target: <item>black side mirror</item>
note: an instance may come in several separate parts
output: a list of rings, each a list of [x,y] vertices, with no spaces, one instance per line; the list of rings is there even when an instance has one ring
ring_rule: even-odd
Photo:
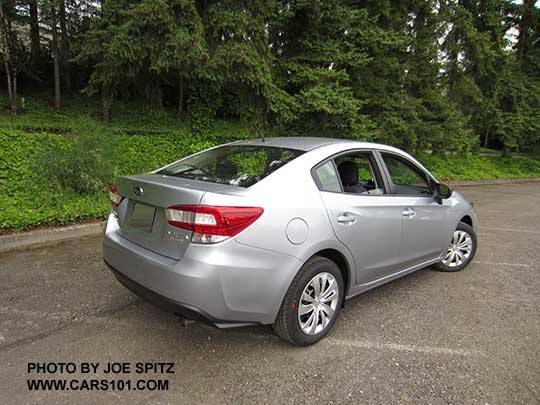
[[[435,190],[435,194],[434,196],[436,200],[439,204],[442,204],[443,200],[446,199],[450,198],[452,194],[452,189],[447,185],[440,183],[436,185]]]

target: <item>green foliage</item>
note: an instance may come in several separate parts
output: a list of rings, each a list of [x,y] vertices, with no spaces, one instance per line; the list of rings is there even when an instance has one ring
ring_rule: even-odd
[[[63,142],[63,138],[56,135],[43,134],[29,135],[16,131],[0,129],[0,205],[2,209],[0,213],[0,229],[24,229],[31,226],[37,226],[46,224],[63,223],[103,217],[107,207],[107,203],[105,194],[82,196],[68,190],[61,190],[54,186],[49,178],[43,174],[43,168],[36,168],[36,162],[40,160],[47,150]]]
[[[329,1],[310,1],[286,2],[279,5],[277,16],[271,28],[272,41],[275,41],[273,50],[280,60],[275,70],[285,90],[294,97],[291,113],[284,122],[286,130],[297,134],[314,134],[369,139],[367,132],[371,121],[359,112],[363,102],[354,96],[350,71],[366,64],[368,60],[363,42],[359,41],[358,27],[365,27],[365,12],[348,8],[344,1],[337,0]]]
[[[103,123],[98,119],[100,106],[98,99],[78,96],[72,96],[65,99],[64,106],[61,111],[55,111],[49,107],[47,96],[39,95],[35,97],[29,97],[26,102],[27,108],[25,114],[10,114],[2,116],[0,120],[0,128],[14,129],[30,133],[44,133],[63,134],[78,133],[80,128],[87,128],[110,137],[117,135],[163,135],[178,136],[184,138],[192,136],[191,131],[190,119],[179,119],[174,112],[157,108],[144,107],[135,102],[125,102],[113,104],[112,113],[115,118],[111,123]],[[249,125],[241,124],[237,122],[214,118],[209,126],[213,130],[208,134],[205,129],[200,131],[201,136],[206,139],[213,133],[216,140],[221,142],[256,137]],[[0,94],[0,107],[8,101]]]
[[[440,156],[427,155],[421,157],[420,161],[428,167],[439,180],[467,180],[488,179],[540,177],[540,156],[519,156],[501,157],[500,155],[494,156],[484,156],[470,155],[462,156],[452,155]]]
[[[108,183],[114,179],[116,170],[114,153],[118,153],[120,137],[110,137],[101,133],[94,127],[86,127],[64,137],[59,137],[53,142],[48,143],[42,154],[35,162],[34,171],[40,171],[43,176],[49,180],[49,184],[59,190],[65,190],[82,195],[94,194],[104,189]]]
[[[504,72],[501,76],[497,92],[499,103],[499,109],[494,127],[494,134],[503,144],[506,152],[521,150],[531,150],[538,149],[540,145],[540,114],[538,114],[538,105],[540,105],[540,78],[529,78],[521,70]]]
[[[478,1],[432,0],[362,0],[136,0],[55,2],[59,20],[58,27],[52,27],[51,1],[38,1],[38,12],[32,17],[29,7],[15,1],[2,2],[6,67],[18,80],[18,90],[27,96],[28,89],[46,88],[51,92],[55,81],[52,45],[44,41],[55,31],[59,32],[62,105],[56,124],[38,128],[65,133],[77,124],[71,123],[70,93],[100,94],[101,101],[87,100],[88,117],[114,121],[108,132],[122,133],[123,108],[128,105],[148,117],[146,128],[131,128],[134,133],[161,133],[161,117],[170,121],[172,106],[184,120],[180,124],[182,131],[189,129],[194,136],[211,136],[219,120],[237,120],[259,136],[265,134],[333,136],[385,142],[417,153],[423,151],[468,153],[483,145],[509,153],[540,150],[540,115],[536,112],[540,101],[540,7],[537,1],[484,0]],[[34,111],[33,103],[19,96],[18,105],[22,111]],[[41,51],[36,46],[36,30],[41,32]],[[9,103],[2,103],[2,109],[10,109]]]
[[[194,137],[207,136],[211,136],[213,133],[213,125],[217,108],[219,107],[219,94],[213,87],[211,82],[207,81],[199,81],[190,97],[189,110],[191,117],[191,132]]]
[[[445,67],[449,98],[457,104],[462,113],[470,118],[469,122],[471,127],[479,136],[484,146],[492,145],[502,149],[507,153],[519,150],[536,149],[539,142],[540,115],[535,111],[540,99],[539,65],[534,63],[538,35],[540,27],[540,12],[533,2],[512,3],[500,0],[482,2],[445,2],[442,16],[449,30],[443,44],[443,49],[449,57]],[[525,38],[520,39],[514,44],[525,54],[521,56],[518,48],[516,54],[508,51],[507,33],[510,28],[528,33]]]
[[[177,134],[157,135],[114,136],[96,135],[93,128],[84,128],[73,134],[66,136],[45,133],[33,134],[24,133],[16,130],[0,129],[0,207],[0,229],[23,229],[40,225],[71,222],[105,217],[109,206],[105,185],[118,175],[146,172],[187,155],[214,145],[213,141],[198,141]]]
[[[90,124],[81,117],[73,115],[73,122],[82,125],[78,129],[65,125],[63,135],[42,132],[28,132],[12,128],[19,122],[14,116],[12,121],[0,128],[0,229],[5,230],[13,229],[20,230],[42,225],[59,224],[100,218],[104,218],[109,208],[106,185],[118,176],[146,172],[192,153],[226,141],[253,137],[253,133],[240,124],[216,120],[214,127],[214,136],[193,138],[188,128],[179,131],[175,120],[171,119],[167,127],[163,122],[159,133],[131,136],[108,132],[111,127],[98,123]],[[510,157],[500,157],[495,151],[483,149],[491,156],[460,156],[451,154],[425,155],[420,159],[441,179],[465,179],[528,177],[540,176],[540,158],[518,155]],[[56,113],[51,112],[48,117],[43,110],[34,117],[28,113],[29,123],[34,129],[39,124],[52,129],[55,125]],[[144,122],[150,115],[139,115],[142,124],[137,125],[136,118],[131,116],[122,122],[124,130],[129,134],[133,127],[145,127]],[[246,170],[257,170],[256,167],[247,166]],[[29,100],[30,106],[36,102]]]

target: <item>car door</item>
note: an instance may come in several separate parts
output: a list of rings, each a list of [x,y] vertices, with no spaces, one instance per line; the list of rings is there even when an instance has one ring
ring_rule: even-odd
[[[435,200],[428,174],[415,164],[403,156],[387,152],[380,152],[387,176],[389,180],[393,198],[399,203],[402,218],[400,252],[404,267],[408,267],[428,261],[438,257],[449,243],[446,217],[448,200],[441,204]]]
[[[355,262],[356,284],[365,284],[375,281],[398,270],[400,266],[401,214],[399,202],[391,196],[386,195],[386,187],[376,160],[372,152],[363,150],[349,152],[323,162],[313,169],[313,176],[321,191],[321,197],[325,206],[336,237],[350,250]],[[357,163],[358,179],[356,186],[351,183],[346,191],[338,167],[351,166],[351,161]]]

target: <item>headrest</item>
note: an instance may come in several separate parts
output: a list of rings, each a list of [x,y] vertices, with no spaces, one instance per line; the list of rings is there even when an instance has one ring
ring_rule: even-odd
[[[342,182],[344,186],[349,186],[354,185],[358,183],[358,168],[357,164],[353,161],[344,161],[339,164],[338,169],[339,174]]]
[[[227,159],[221,159],[216,162],[216,177],[220,178],[229,179],[236,177],[237,173],[237,169],[234,163]]]

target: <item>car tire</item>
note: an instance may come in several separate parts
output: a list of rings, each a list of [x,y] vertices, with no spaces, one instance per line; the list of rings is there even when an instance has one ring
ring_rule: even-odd
[[[281,337],[294,345],[303,346],[314,344],[323,338],[331,329],[339,315],[340,310],[343,304],[344,294],[344,281],[340,270],[334,262],[324,257],[314,256],[303,265],[291,284],[285,296],[273,327],[274,331]],[[316,290],[319,285],[319,291],[318,296]],[[310,312],[304,312],[310,309],[312,308]],[[299,315],[300,311],[305,313]]]
[[[440,262],[433,266],[437,270],[445,272],[456,272],[465,268],[473,259],[477,249],[477,237],[473,228],[466,223],[460,222],[453,234],[452,239],[444,258],[441,262]],[[453,257],[452,252],[456,252]]]

